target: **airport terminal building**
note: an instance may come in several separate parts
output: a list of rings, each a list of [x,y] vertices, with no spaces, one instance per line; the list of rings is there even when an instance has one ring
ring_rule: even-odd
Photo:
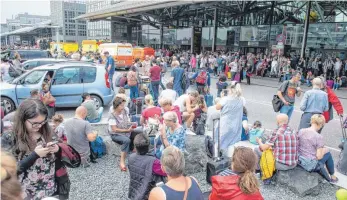
[[[101,21],[110,23],[110,38],[112,42],[128,42],[138,45],[151,46],[155,48],[179,48],[196,52],[204,50],[237,50],[256,53],[272,50],[276,48],[293,51],[300,51],[303,47],[306,52],[312,49],[345,53],[347,46],[347,2],[341,1],[250,1],[215,1],[201,0],[179,1],[159,0],[149,1],[117,1],[109,0],[108,5],[95,11],[87,10],[86,14],[80,15],[76,19],[85,19],[89,23]],[[90,35],[95,35],[89,30]]]

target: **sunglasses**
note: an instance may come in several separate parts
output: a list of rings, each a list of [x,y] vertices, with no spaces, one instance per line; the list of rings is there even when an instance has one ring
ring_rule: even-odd
[[[40,122],[31,122],[30,120],[26,120],[32,125],[33,128],[39,128],[43,126],[43,125],[47,123],[48,120],[46,116],[46,119],[44,121]]]

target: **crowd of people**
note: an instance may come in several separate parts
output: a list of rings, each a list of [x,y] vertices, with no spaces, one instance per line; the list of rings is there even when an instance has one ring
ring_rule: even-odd
[[[145,61],[135,60],[129,71],[124,74],[115,72],[115,61],[106,50],[105,55],[105,65],[113,91],[117,89],[116,85],[120,85],[108,113],[107,122],[107,131],[115,145],[120,145],[121,153],[119,168],[123,173],[129,171],[130,177],[128,197],[135,200],[146,199],[154,200],[171,199],[203,200],[204,196],[196,179],[185,172],[186,135],[207,135],[216,129],[220,133],[220,155],[231,159],[231,166],[212,178],[212,190],[208,195],[210,200],[237,199],[264,199],[259,189],[259,182],[255,174],[257,170],[264,174],[260,161],[269,150],[275,162],[275,170],[289,170],[299,166],[310,172],[317,172],[329,182],[334,183],[339,181],[335,175],[333,158],[325,146],[321,133],[325,123],[332,119],[331,113],[333,108],[343,117],[343,108],[333,89],[328,86],[329,71],[317,72],[312,66],[312,89],[304,93],[300,106],[303,112],[297,132],[288,124],[294,108],[295,96],[300,96],[302,91],[298,84],[311,69],[301,62],[292,65],[292,60],[281,56],[277,57],[256,56],[252,54],[242,55],[238,53],[209,53],[197,55],[179,51],[170,57],[170,52],[160,51],[157,57],[146,56]],[[17,169],[14,164],[5,174],[18,174],[17,182],[12,177],[1,181],[1,185],[7,186],[11,180],[22,187],[5,188],[1,192],[2,198],[12,199],[7,195],[13,195],[20,199],[42,199],[46,197],[55,197],[59,199],[68,199],[70,183],[65,167],[90,167],[91,163],[97,162],[92,144],[100,138],[90,125],[100,121],[105,110],[97,107],[88,93],[81,94],[81,105],[76,109],[74,118],[64,120],[63,116],[55,113],[54,107],[55,99],[49,92],[50,78],[48,74],[40,92],[36,90],[31,92],[31,97],[21,103],[10,119],[14,123],[10,130],[2,132],[1,140],[2,148],[13,156],[19,165]],[[245,78],[248,85],[253,75],[266,75],[266,69],[272,75],[282,77],[277,93],[283,104],[276,118],[278,127],[267,139],[260,121],[255,121],[253,127],[248,126],[246,101],[242,94],[241,82]],[[254,144],[258,145],[254,150],[246,147],[233,147],[242,140],[247,140]],[[346,174],[347,164],[339,161],[338,170]],[[340,71],[334,71],[334,76],[340,76],[346,73],[347,68],[340,67]],[[165,84],[163,80],[169,66],[171,67],[170,78]],[[213,100],[210,87],[215,87],[217,91]],[[272,181],[272,176],[263,179],[265,185]],[[218,78],[216,85],[212,86],[212,77]],[[129,97],[125,94],[129,88]],[[218,119],[218,126],[213,122]]]

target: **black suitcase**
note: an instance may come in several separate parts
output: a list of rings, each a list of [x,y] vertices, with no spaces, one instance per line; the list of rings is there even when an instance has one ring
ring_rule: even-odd
[[[213,122],[213,140],[214,138],[215,144],[214,142],[215,148],[214,153],[212,161],[207,162],[206,169],[206,180],[210,185],[211,183],[211,177],[218,174],[228,168],[229,168],[231,163],[230,162],[229,158],[225,157],[220,157],[220,137],[219,132],[220,134],[219,127],[219,119],[215,119]],[[214,131],[216,130],[216,121],[218,121],[218,131]],[[216,137],[215,136],[215,132],[218,132],[218,136]],[[215,140],[217,137],[217,141],[215,141]]]

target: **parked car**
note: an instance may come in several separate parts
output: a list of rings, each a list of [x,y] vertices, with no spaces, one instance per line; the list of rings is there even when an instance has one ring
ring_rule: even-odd
[[[30,70],[39,66],[55,63],[68,61],[67,59],[63,59],[47,58],[38,58],[40,59],[36,59],[28,60],[22,63],[22,68],[25,70]]]
[[[52,58],[52,56],[50,52],[46,50],[27,50],[19,49],[17,50],[6,50],[2,52],[1,53],[1,58],[6,57],[11,60],[14,59],[14,56],[16,52],[18,52],[21,58],[22,63],[23,62],[27,60],[41,58]]]
[[[58,63],[41,66],[34,69],[23,74],[9,83],[2,83],[1,92],[1,102],[5,108],[5,112],[8,113],[16,109],[22,101],[30,97],[30,91],[33,89],[41,89],[41,85],[45,80],[48,73],[51,77],[50,91],[56,100],[56,107],[76,107],[80,105],[82,100],[80,95],[85,92],[89,92],[96,103],[97,107],[104,105],[108,105],[112,100],[114,96],[114,92],[110,89],[110,85],[106,71],[103,65],[97,65],[92,63],[82,62],[61,62],[63,63]]]

